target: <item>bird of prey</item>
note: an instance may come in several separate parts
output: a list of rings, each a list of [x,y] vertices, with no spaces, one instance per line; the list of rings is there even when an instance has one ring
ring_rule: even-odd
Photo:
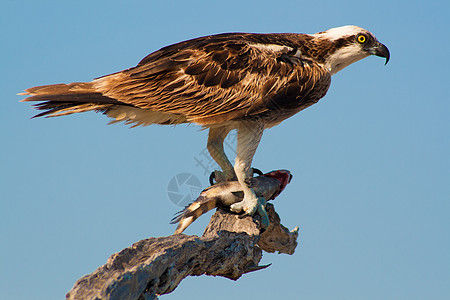
[[[216,182],[238,180],[244,193],[243,200],[230,206],[233,211],[254,214],[265,201],[259,198],[248,183],[253,174],[251,163],[264,130],[276,125],[315,103],[325,95],[330,85],[332,75],[353,63],[371,55],[384,57],[387,65],[390,55],[387,47],[379,42],[371,32],[356,26],[343,26],[312,34],[282,33],[265,34],[245,33],[228,33],[201,37],[168,46],[150,54],[132,68],[98,78],[90,82],[81,82],[33,87],[26,90],[27,98],[21,101],[38,101],[34,108],[44,111],[35,116],[51,117],[89,111],[101,112],[114,119],[112,123],[121,121],[134,126],[156,124],[167,124],[195,123],[209,130],[207,149],[222,170],[215,172]],[[234,167],[224,152],[223,142],[230,130],[237,130],[237,148]]]

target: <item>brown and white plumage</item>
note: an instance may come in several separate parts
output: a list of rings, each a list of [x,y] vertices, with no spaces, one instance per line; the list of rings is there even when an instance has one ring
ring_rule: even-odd
[[[52,105],[42,103],[37,105],[38,109],[49,110],[42,115],[51,115],[67,114],[81,110],[99,110],[120,120],[132,122],[135,117],[131,108],[162,113],[168,118],[160,123],[180,123],[191,122],[206,126],[229,121],[238,121],[263,117],[267,117],[274,108],[285,110],[289,115],[314,103],[324,95],[330,83],[330,74],[326,69],[313,61],[298,56],[296,43],[301,46],[307,36],[288,34],[251,34],[231,33],[195,39],[166,47],[144,58],[136,67],[99,78],[89,83],[75,83],[68,85],[55,85],[31,88],[27,90],[27,94],[32,96],[23,101],[35,101],[50,100]],[[89,103],[94,103],[98,106],[80,104],[81,97]],[[301,96],[301,101],[291,101]],[[277,116],[273,117],[275,122],[281,118]],[[57,110],[57,101],[62,110]],[[120,101],[112,101],[107,98]]]
[[[135,67],[96,79],[91,82],[52,85],[35,87],[26,90],[24,101],[38,101],[34,108],[44,111],[36,116],[59,116],[92,110],[102,112],[115,121],[135,125],[195,123],[210,129],[207,148],[224,172],[216,172],[218,180],[230,180],[236,177],[244,188],[244,202],[231,208],[237,211],[244,210],[249,213],[255,212],[258,199],[253,190],[245,185],[244,180],[251,176],[251,162],[264,129],[271,127],[315,103],[325,95],[331,82],[331,75],[356,61],[373,54],[389,59],[389,52],[370,32],[355,26],[344,26],[311,35],[290,33],[274,34],[228,33],[197,38],[163,48],[147,56]],[[223,140],[231,129],[238,129],[238,141],[236,161],[234,169],[223,151]]]

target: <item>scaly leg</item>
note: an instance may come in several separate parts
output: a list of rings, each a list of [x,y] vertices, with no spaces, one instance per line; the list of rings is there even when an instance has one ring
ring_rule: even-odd
[[[251,168],[251,164],[262,135],[264,129],[264,125],[259,123],[244,123],[239,126],[237,136],[238,139],[237,144],[237,151],[234,169],[239,182],[241,184],[244,194],[244,199],[240,202],[231,205],[231,211],[238,212],[244,211],[247,215],[252,215],[257,211],[262,217],[261,223],[263,228],[266,228],[269,224],[269,220],[265,208],[266,200],[262,197],[258,197],[253,189],[248,186],[247,179],[252,178],[253,176],[253,169]]]
[[[207,148],[211,156],[219,165],[223,171],[215,171],[215,176],[216,182],[230,181],[237,179],[232,165],[226,155],[224,151],[223,143],[231,128],[225,127],[218,127],[216,128],[210,128],[208,137]]]

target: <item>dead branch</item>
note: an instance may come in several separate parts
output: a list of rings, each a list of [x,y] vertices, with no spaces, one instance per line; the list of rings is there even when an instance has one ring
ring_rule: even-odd
[[[290,232],[280,224],[280,219],[272,205],[268,204],[267,209],[271,224],[268,229],[261,234],[258,228],[259,216],[249,217],[244,217],[222,210],[217,210],[211,220],[202,237],[192,236],[181,234],[164,237],[151,238],[142,240],[123,250],[111,256],[106,263],[91,274],[82,277],[66,295],[67,299],[134,299],[138,300],[155,299],[160,295],[172,292],[185,277],[205,275],[220,276],[236,280],[244,274],[268,267],[257,265],[262,257],[262,250],[269,252],[278,251],[282,253],[293,254],[297,245],[298,230]]]

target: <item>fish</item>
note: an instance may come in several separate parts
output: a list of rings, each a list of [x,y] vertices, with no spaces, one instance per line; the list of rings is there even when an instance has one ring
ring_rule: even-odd
[[[188,205],[174,216],[170,223],[173,224],[179,223],[174,234],[180,234],[199,217],[209,211],[215,208],[220,208],[229,209],[232,204],[242,201],[244,197],[241,184],[237,181],[228,181],[215,184],[203,190],[195,201]],[[263,197],[266,201],[275,199],[285,188],[291,180],[293,176],[288,170],[275,170],[250,179],[246,182],[255,192],[258,197]],[[268,218],[265,209],[261,218]]]

